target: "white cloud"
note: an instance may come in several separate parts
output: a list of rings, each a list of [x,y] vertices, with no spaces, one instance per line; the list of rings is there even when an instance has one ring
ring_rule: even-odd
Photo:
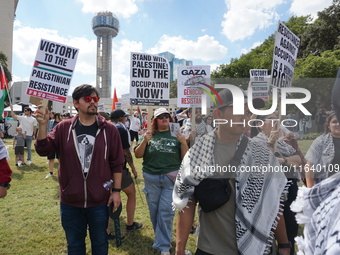
[[[82,12],[87,13],[96,13],[102,11],[110,11],[116,15],[121,16],[124,18],[128,18],[137,13],[139,9],[137,5],[135,4],[139,1],[137,0],[95,0],[97,1],[89,0],[76,0],[79,2],[83,4]]]
[[[36,56],[38,46],[41,38],[48,40],[57,42],[77,48],[79,48],[79,53],[72,80],[72,87],[85,83],[95,86],[96,84],[95,78],[96,76],[96,48],[97,40],[89,40],[83,37],[72,37],[66,38],[59,35],[57,31],[40,28],[23,27],[17,20],[14,27],[13,44],[13,50],[14,54],[18,59],[20,63],[30,67],[32,66]],[[117,92],[119,95],[129,92],[129,85],[130,51],[142,52],[142,43],[128,40],[113,40],[112,59],[112,85],[117,87]],[[20,77],[16,74],[14,74],[13,80],[16,81],[29,80],[28,74],[24,77]]]
[[[317,0],[308,0],[308,2],[305,0],[293,0],[293,1],[289,10],[293,15],[300,16],[305,16],[310,14],[313,18],[317,18],[317,12],[322,10],[326,8],[332,4],[332,0],[321,0],[323,1]]]
[[[122,94],[129,93],[130,76],[130,52],[142,52],[142,43],[133,41],[126,40],[122,40],[118,42],[113,41],[112,60],[112,90],[111,90],[113,94],[113,87],[116,87],[118,96],[121,96]]]
[[[147,51],[148,53],[155,54],[166,51],[168,51],[176,55],[177,58],[182,58],[190,60],[199,59],[199,60],[208,61],[216,60],[225,58],[227,54],[227,48],[219,43],[213,36],[204,35],[200,37],[195,41],[185,39],[181,36],[176,36],[172,37],[167,35],[163,35],[155,46]]]
[[[212,72],[216,70],[221,64],[213,63],[214,64],[210,64],[210,71]]]
[[[258,41],[254,43],[253,44],[249,49],[244,48],[241,50],[241,54],[247,54],[251,50],[261,45],[263,42],[259,41]]]
[[[21,26],[20,22],[15,23],[14,29],[13,40],[13,51],[16,56],[20,61],[23,64],[32,66],[36,56],[38,46],[42,38],[50,41],[59,42],[59,43],[74,47],[79,49],[79,51],[75,72],[85,75],[95,75],[95,70],[96,40],[89,40],[82,37],[65,38],[59,35],[56,30],[52,30],[41,28],[34,28]]]
[[[234,0],[225,0],[228,7],[228,11],[224,15],[224,19],[221,24],[222,28],[222,33],[231,41],[241,40],[251,36],[258,29],[263,29],[269,27],[272,23],[278,19],[279,15],[275,10],[276,7],[283,3],[283,0],[259,0],[255,1],[249,0],[242,1]]]

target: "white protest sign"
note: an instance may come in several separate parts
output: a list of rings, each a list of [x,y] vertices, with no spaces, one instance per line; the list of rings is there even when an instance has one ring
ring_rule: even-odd
[[[71,83],[71,79],[78,55],[79,49],[43,39],[41,39],[32,71],[26,92],[27,95],[63,103],[65,103]]]
[[[104,104],[102,103],[103,104],[98,104],[98,109],[97,107],[98,111],[99,112],[106,112]]]
[[[268,76],[268,70],[266,69],[250,69],[249,74],[250,72],[250,81],[254,81],[256,82],[260,81],[264,81],[264,78]]]
[[[130,85],[130,104],[133,105],[160,106],[169,106],[169,96],[170,80],[169,65],[168,60],[162,57],[155,55],[140,53],[131,52],[131,62]]]
[[[115,102],[115,109],[122,109],[122,103],[120,102]]]
[[[210,91],[212,90],[210,84],[210,66],[179,66],[178,69],[177,91],[177,95],[178,99],[177,104],[178,107],[202,107],[202,97],[207,94],[211,97],[213,97]],[[206,105],[210,105],[209,97],[206,97],[207,99]]]
[[[122,109],[128,109],[130,105],[130,94],[128,93],[124,94],[122,94],[121,97]]]
[[[249,86],[251,86],[252,90],[252,94],[253,98],[261,98],[264,100],[269,100],[269,83],[268,70],[266,69],[250,69],[250,79]]]
[[[271,86],[282,88],[283,87],[292,87],[292,80],[294,72],[295,63],[297,58],[298,48],[300,44],[300,39],[286,27],[283,23],[279,21],[277,29],[275,35],[275,40],[273,58],[272,68],[271,75]]]
[[[171,135],[171,136],[176,137],[177,137],[177,133],[181,133],[180,126],[180,124],[178,123],[169,123],[169,127]]]

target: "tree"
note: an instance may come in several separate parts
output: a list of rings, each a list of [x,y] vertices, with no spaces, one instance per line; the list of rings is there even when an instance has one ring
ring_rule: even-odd
[[[177,79],[173,81],[170,83],[170,98],[177,98]]]
[[[317,102],[321,103],[328,108],[330,108],[331,100],[331,94],[334,84],[338,69],[340,65],[340,49],[335,51],[328,51],[324,52],[319,56],[310,55],[305,58],[301,58],[297,60],[295,71],[295,77],[293,85],[297,87],[302,87],[308,89],[311,93],[311,99],[306,105],[306,107],[310,107],[311,109],[315,106]]]
[[[329,50],[333,50],[340,49],[340,0],[333,0],[333,4],[331,6],[320,12],[318,12],[318,17],[315,22],[307,26],[301,37],[301,45],[299,51],[299,57],[306,57],[310,54],[315,55],[319,55],[323,52]]]
[[[8,82],[11,82],[12,81],[12,77],[10,71],[8,70],[7,63],[8,60],[6,55],[1,51],[0,52],[0,62],[4,69],[6,77],[7,77]]]

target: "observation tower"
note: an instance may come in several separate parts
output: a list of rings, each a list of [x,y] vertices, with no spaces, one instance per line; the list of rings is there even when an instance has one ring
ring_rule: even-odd
[[[112,38],[118,35],[119,29],[119,22],[117,17],[110,12],[99,12],[92,20],[92,28],[94,33],[97,37],[97,64],[96,83],[96,87],[100,93],[100,97],[105,98],[111,98],[111,85],[112,63]]]

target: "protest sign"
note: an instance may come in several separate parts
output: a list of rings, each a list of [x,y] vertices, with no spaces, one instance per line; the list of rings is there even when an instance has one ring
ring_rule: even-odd
[[[41,39],[32,71],[26,92],[27,95],[58,102],[65,103],[70,86],[73,72],[76,62],[79,50],[75,48],[43,39]]]
[[[269,98],[268,91],[269,93],[269,89],[268,82],[269,84],[268,70],[266,69],[251,69],[250,72],[250,80],[249,85],[252,89],[252,94],[253,98],[261,98],[264,100],[268,100]]]
[[[98,105],[98,109],[97,107],[98,112],[106,112],[105,107],[103,103],[99,104]]]
[[[292,80],[294,72],[294,69],[297,57],[298,50],[300,43],[300,39],[292,32],[280,21],[279,21],[277,29],[275,35],[275,40],[273,58],[272,68],[271,75],[271,86],[282,88],[283,87],[292,87]]]
[[[180,107],[202,107],[202,97],[206,96],[207,93],[210,97],[214,97],[210,92],[212,88],[210,85],[210,66],[178,66],[177,95],[178,99],[177,106]],[[206,97],[207,99],[206,105],[210,105],[209,97]]]
[[[115,102],[115,109],[122,109],[122,103],[120,102]]]
[[[131,62],[130,85],[130,104],[133,105],[160,106],[169,106],[169,96],[170,80],[169,65],[168,60],[160,56],[141,53],[131,52]]]

